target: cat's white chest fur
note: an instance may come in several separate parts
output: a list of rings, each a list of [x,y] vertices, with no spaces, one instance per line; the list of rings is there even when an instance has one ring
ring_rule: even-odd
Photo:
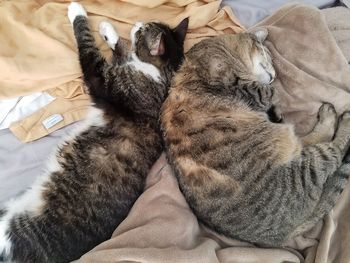
[[[136,70],[142,72],[142,73],[151,77],[156,81],[159,82],[161,79],[160,73],[159,71],[154,65],[147,63],[141,61],[134,52],[131,55],[131,61],[128,62],[127,65],[133,66]]]

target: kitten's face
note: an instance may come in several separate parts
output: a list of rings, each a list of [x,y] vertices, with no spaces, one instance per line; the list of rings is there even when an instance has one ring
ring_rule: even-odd
[[[170,29],[168,26],[161,23],[152,22],[144,24],[140,22],[136,23],[130,33],[133,51],[141,61],[152,64],[160,69],[170,63],[174,69],[177,69],[183,58],[183,45],[188,26],[188,19],[186,18],[174,29]]]

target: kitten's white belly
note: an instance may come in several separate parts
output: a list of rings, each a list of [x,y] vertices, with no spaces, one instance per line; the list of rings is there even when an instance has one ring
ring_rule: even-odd
[[[43,173],[25,193],[18,198],[8,201],[5,205],[6,212],[0,219],[0,256],[3,252],[5,256],[9,254],[11,250],[11,242],[7,233],[11,219],[16,215],[26,212],[28,212],[32,215],[39,215],[44,204],[44,200],[42,198],[43,185],[49,181],[52,173],[55,172],[60,171],[62,168],[58,162],[56,156],[58,148],[66,141],[72,140],[78,135],[85,131],[92,126],[97,126],[101,127],[107,124],[106,123],[103,117],[103,111],[92,106],[89,111],[85,120],[82,122],[80,126],[72,130],[67,137],[63,139],[49,159]]]

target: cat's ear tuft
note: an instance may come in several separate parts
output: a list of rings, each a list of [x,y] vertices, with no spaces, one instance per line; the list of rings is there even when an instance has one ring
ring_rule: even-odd
[[[182,45],[184,41],[187,31],[189,23],[189,18],[186,18],[182,20],[173,30],[177,43]]]
[[[249,32],[254,35],[259,42],[261,42],[265,41],[266,38],[268,34],[268,32],[266,28],[257,27],[259,28],[250,29]]]
[[[164,36],[163,33],[159,33],[157,37],[152,42],[150,46],[150,54],[153,56],[160,56],[164,54],[165,50]]]

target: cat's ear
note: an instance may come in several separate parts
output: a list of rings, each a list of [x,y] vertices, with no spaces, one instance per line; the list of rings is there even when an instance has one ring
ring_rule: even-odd
[[[182,45],[184,41],[187,31],[189,22],[189,18],[185,18],[173,29],[174,35],[177,43]]]
[[[268,32],[266,28],[257,27],[259,28],[250,29],[249,32],[250,33],[254,35],[259,42],[261,42],[265,41],[266,38],[268,34]]]
[[[164,54],[165,50],[164,35],[163,33],[159,33],[157,37],[152,42],[150,46],[150,54],[153,56],[160,56]]]

